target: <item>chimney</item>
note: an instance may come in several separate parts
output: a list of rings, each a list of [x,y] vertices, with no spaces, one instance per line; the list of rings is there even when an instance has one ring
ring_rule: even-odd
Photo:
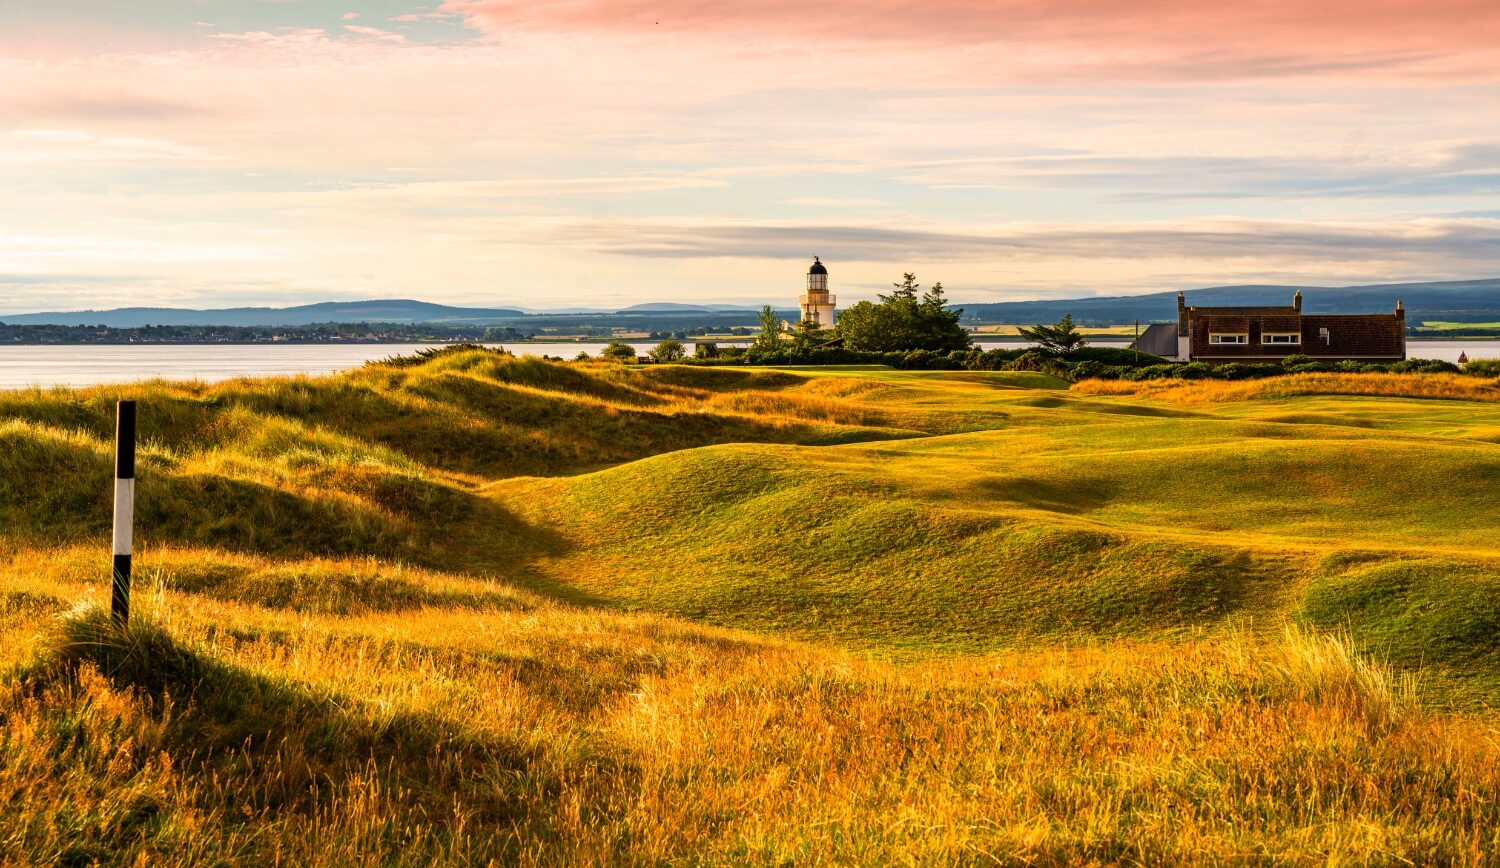
[[[1294,295],[1292,306],[1297,313],[1300,314],[1302,310],[1302,295],[1299,289]]]

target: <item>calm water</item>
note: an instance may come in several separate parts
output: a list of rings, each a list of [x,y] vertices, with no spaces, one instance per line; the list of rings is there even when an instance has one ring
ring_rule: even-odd
[[[291,345],[107,345],[0,346],[0,388],[61,385],[78,386],[159,378],[217,381],[244,376],[323,374],[362,365],[366,361],[415,352],[430,345],[419,344]],[[1476,341],[1411,341],[1407,351],[1412,358],[1431,358],[1456,361],[1462,351],[1472,358],[1500,358],[1500,340]],[[516,354],[574,357],[580,352],[599,353],[605,343],[536,343],[504,345]],[[642,354],[655,344],[651,340],[632,343]]]

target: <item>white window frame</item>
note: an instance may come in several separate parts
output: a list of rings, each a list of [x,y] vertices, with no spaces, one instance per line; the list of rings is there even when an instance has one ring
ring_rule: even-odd
[[[1248,333],[1210,333],[1208,342],[1212,345],[1248,345]]]
[[[1267,333],[1262,335],[1261,343],[1265,345],[1288,346],[1301,346],[1301,337],[1300,333]]]

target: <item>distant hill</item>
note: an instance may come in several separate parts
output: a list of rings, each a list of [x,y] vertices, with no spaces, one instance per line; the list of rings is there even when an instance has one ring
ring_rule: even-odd
[[[1303,292],[1303,310],[1310,313],[1375,313],[1391,311],[1399,298],[1405,305],[1410,323],[1428,321],[1483,322],[1500,321],[1500,279],[1436,282],[1337,287],[1264,285],[1224,286],[1185,291],[1189,305],[1289,305],[1294,292]],[[1066,313],[1081,321],[1104,321],[1115,323],[1170,321],[1176,318],[1177,291],[1168,291],[1143,295],[997,303],[957,303],[965,312],[965,320],[980,319],[987,322],[1024,323],[1054,322]]]
[[[705,313],[758,311],[759,307],[736,305],[714,304],[697,305],[665,302],[653,302],[634,305],[615,311],[619,313]]]
[[[293,326],[333,322],[437,323],[448,322],[468,323],[515,320],[526,316],[523,312],[512,309],[463,308],[412,300],[371,300],[350,302],[325,302],[285,308],[251,307],[200,310],[179,308],[143,307],[80,311],[0,315],[0,322],[16,325],[38,324],[61,325],[100,325],[125,328],[148,325]]]
[[[642,303],[614,311],[573,308],[525,311],[509,308],[467,308],[410,300],[372,300],[347,302],[325,302],[286,308],[248,307],[205,310],[155,307],[0,315],[0,322],[16,325],[102,325],[125,328],[149,325],[296,326],[327,322],[491,324],[525,320],[534,325],[616,324],[634,327],[679,328],[684,323],[719,325],[753,325],[757,307],[723,304]],[[1398,298],[1404,302],[1412,325],[1425,321],[1500,322],[1500,279],[1467,281],[1408,283],[1339,287],[1263,285],[1222,286],[1185,291],[1190,305],[1286,305],[1299,289],[1304,295],[1304,310],[1313,313],[1389,312]],[[1177,292],[1169,291],[1142,295],[994,303],[958,302],[968,322],[1034,323],[1055,321],[1066,313],[1083,322],[1125,323],[1174,320]],[[797,310],[779,310],[785,317],[796,317]]]

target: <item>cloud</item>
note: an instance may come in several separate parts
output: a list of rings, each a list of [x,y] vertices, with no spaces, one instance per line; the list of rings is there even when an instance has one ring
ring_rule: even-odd
[[[588,0],[447,0],[439,9],[462,16],[471,27],[507,37],[519,32],[613,33],[689,39],[694,38],[753,39],[835,52],[853,43],[899,44],[914,47],[1008,46],[1010,60],[1080,71],[1133,70],[1192,78],[1305,75],[1347,70],[1447,66],[1459,60],[1469,74],[1494,75],[1477,61],[1495,56],[1500,37],[1500,7],[1489,0],[1435,0],[1420,4],[1395,0],[1331,0],[1317,4],[1294,0],[1258,0],[1252,3],[1206,3],[1199,0],[1148,0],[1129,4],[1105,0],[873,0],[859,3],[805,3],[798,0],[749,0],[737,3],[709,3],[696,0]]]
[[[0,168],[155,162],[205,161],[212,158],[201,148],[164,139],[109,136],[99,136],[83,130],[39,128],[16,130],[0,138]]]
[[[1469,196],[1500,194],[1500,144],[1469,143],[1427,149],[1358,156],[1348,154],[1263,156],[1165,155],[1144,156],[1088,152],[951,160],[896,168],[892,174],[900,181],[948,190],[1041,190],[1066,188],[1111,191],[1127,201],[1158,201],[1264,199],[1287,201],[1316,199]]]
[[[42,95],[33,95],[10,110],[14,113],[32,118],[44,118],[110,122],[117,121],[150,121],[169,122],[183,119],[213,116],[216,111],[201,104],[162,96],[142,94],[99,87],[92,93],[82,93],[56,90]]]
[[[397,44],[406,43],[406,37],[389,31],[366,26],[346,24],[344,29],[355,34]]]
[[[1189,263],[1203,275],[1230,264],[1237,273],[1264,274],[1317,273],[1333,264],[1346,274],[1351,263],[1365,263],[1361,274],[1381,275],[1394,265],[1404,273],[1451,274],[1456,266],[1472,271],[1500,260],[1500,220],[1479,218],[1367,222],[1306,222],[1220,218],[1176,221],[1093,224],[1013,224],[984,229],[941,227],[892,228],[884,224],[764,223],[745,221],[562,221],[540,232],[537,241],[622,256],[662,259],[795,259],[814,249],[831,261],[896,263],[923,262],[1063,265],[1070,280],[1107,262],[1112,269],[1122,262],[1135,273],[1161,268],[1160,263]]]
[[[809,197],[798,197],[786,201],[790,205],[803,207],[822,208],[877,208],[890,205],[889,201],[872,198]]]

